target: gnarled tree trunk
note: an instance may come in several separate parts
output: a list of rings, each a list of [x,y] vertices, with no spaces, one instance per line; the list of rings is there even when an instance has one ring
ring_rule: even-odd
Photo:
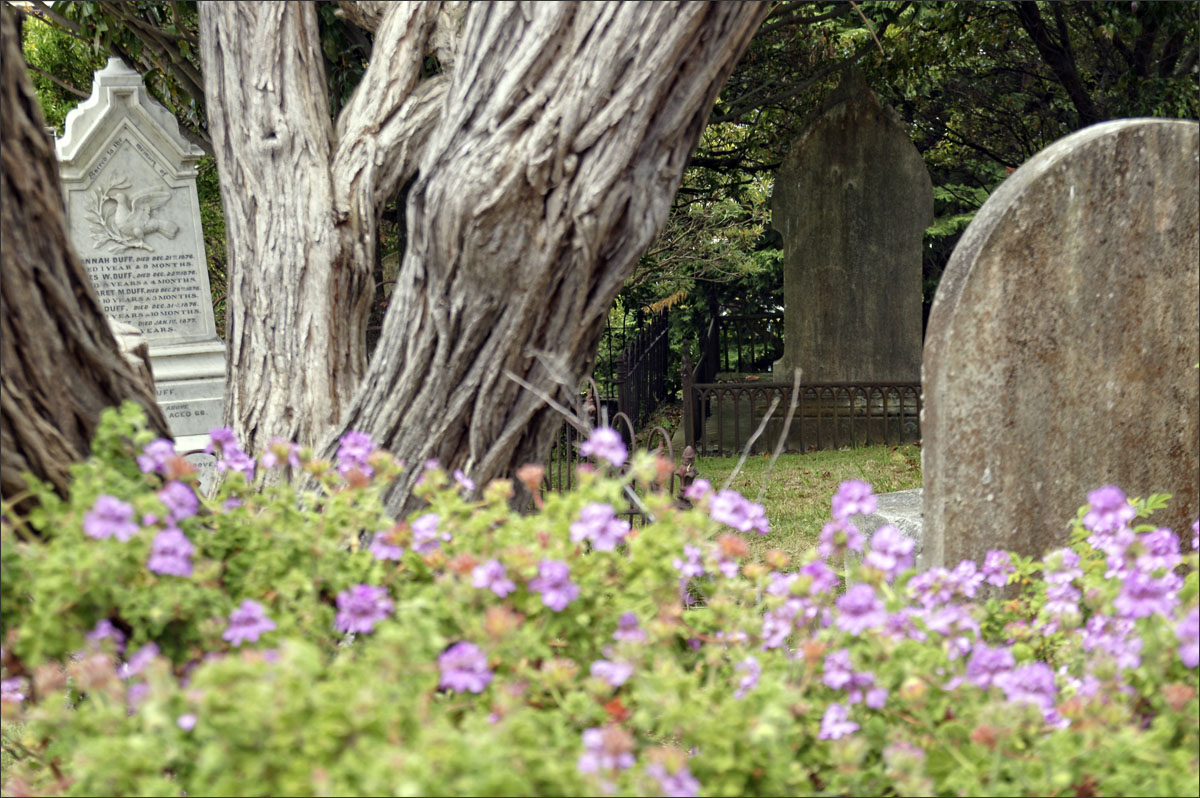
[[[339,433],[358,428],[412,464],[433,456],[484,481],[544,454],[558,421],[542,400],[506,376],[507,372],[562,400],[588,371],[610,302],[663,221],[714,98],[769,7],[756,2],[359,3],[351,17],[376,29],[374,54],[362,82],[334,128],[327,120],[315,12],[307,3],[201,3],[201,37],[211,124],[228,223],[230,289],[228,422],[255,448],[277,435],[333,449]],[[386,200],[416,174],[407,202],[408,245],[379,346],[368,369],[363,352],[377,219]],[[406,507],[412,476],[388,498],[393,510]],[[426,54],[437,54],[442,73],[421,79]]]
[[[152,429],[167,437],[167,426],[144,374],[123,358],[80,260],[70,245],[56,161],[34,91],[27,75],[12,10],[4,8],[0,22],[3,58],[0,166],[0,232],[0,358],[0,490],[6,499],[16,497],[27,488],[22,474],[27,470],[65,495],[68,484],[67,466],[87,456],[101,410],[130,398],[146,408]]]

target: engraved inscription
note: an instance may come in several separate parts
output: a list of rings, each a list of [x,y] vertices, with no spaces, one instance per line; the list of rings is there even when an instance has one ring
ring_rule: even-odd
[[[192,253],[166,255],[121,255],[85,258],[84,265],[97,291],[104,312],[138,327],[145,336],[181,334],[188,335],[203,332],[207,321],[206,304],[202,299],[203,290],[198,271],[201,266]]]

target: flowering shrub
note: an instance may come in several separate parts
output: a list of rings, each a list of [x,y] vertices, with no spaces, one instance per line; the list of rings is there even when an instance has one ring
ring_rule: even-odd
[[[737,534],[766,532],[765,516],[742,498],[699,488],[687,510],[651,488],[664,470],[651,454],[635,453],[620,474],[612,442],[602,436],[590,449],[601,463],[580,469],[578,490],[541,497],[536,515],[510,512],[511,484],[499,480],[481,488],[428,462],[418,488],[429,507],[398,523],[383,514],[379,494],[400,467],[356,432],[344,441],[333,464],[279,441],[255,461],[223,430],[211,448],[227,463],[218,495],[203,500],[185,463],[140,427],[136,407],[105,415],[90,462],[77,466],[69,501],[33,483],[42,506],[25,519],[4,507],[0,623],[3,627],[4,794],[768,794],[1194,794],[1198,771],[1196,526],[1183,547],[1172,531],[1134,523],[1162,505],[1162,496],[1132,502],[1110,485],[1091,494],[1067,546],[1037,562],[995,551],[983,562],[914,572],[910,545],[892,529],[866,540],[849,518],[874,504],[868,485],[847,482],[832,499],[833,521],[804,563],[775,552],[754,563]],[[286,481],[259,491],[249,481],[271,469],[305,470],[321,488],[301,495]],[[652,521],[632,529],[617,517],[626,484],[639,487]]]

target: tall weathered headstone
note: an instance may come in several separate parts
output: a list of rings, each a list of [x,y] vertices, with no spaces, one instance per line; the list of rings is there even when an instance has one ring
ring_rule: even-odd
[[[922,321],[922,235],[933,219],[932,187],[926,166],[898,118],[880,103],[859,72],[851,71],[832,96],[828,105],[791,146],[776,177],[772,203],[773,225],[782,234],[785,311],[785,353],[773,367],[775,373],[789,375],[799,365],[807,382],[917,382],[920,377]]]
[[[140,75],[112,57],[105,68],[95,73],[93,94],[66,117],[64,137],[56,144],[72,240],[95,287],[105,314],[140,329],[147,342],[159,402],[181,450],[202,444],[208,431],[221,423],[225,369],[224,346],[216,334],[197,193],[195,163],[204,152],[181,136],[174,116],[149,96]]]
[[[927,563],[953,565],[964,557],[980,561],[988,549],[1007,548],[1033,557],[1066,542],[1067,525],[1091,489],[1115,483],[1130,496],[1169,491],[1174,497],[1168,511],[1154,514],[1154,522],[1181,530],[1197,516],[1200,445],[1200,309],[1200,124],[1185,121],[1123,120],[1093,126],[1056,142],[1020,167],[988,199],[962,237],[944,273],[929,318],[924,354],[923,469],[924,540]]]

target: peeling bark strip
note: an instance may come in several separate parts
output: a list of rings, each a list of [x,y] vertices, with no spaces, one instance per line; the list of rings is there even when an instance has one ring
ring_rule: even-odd
[[[662,223],[715,97],[769,7],[766,3],[471,3],[440,122],[427,143],[408,202],[408,245],[377,353],[339,430],[361,429],[411,464],[436,456],[447,466],[465,468],[478,482],[508,475],[516,466],[542,456],[560,420],[544,403],[503,376],[505,369],[565,400],[588,372],[611,301]],[[405,509],[416,467],[387,499],[392,510]]]
[[[9,499],[26,489],[22,473],[29,471],[65,495],[68,485],[67,466],[87,456],[101,410],[131,398],[146,408],[152,430],[167,438],[167,425],[155,401],[153,390],[121,355],[81,263],[70,244],[56,162],[36,96],[27,76],[12,10],[4,8],[0,22],[3,55],[0,172],[0,349],[0,492]]]

